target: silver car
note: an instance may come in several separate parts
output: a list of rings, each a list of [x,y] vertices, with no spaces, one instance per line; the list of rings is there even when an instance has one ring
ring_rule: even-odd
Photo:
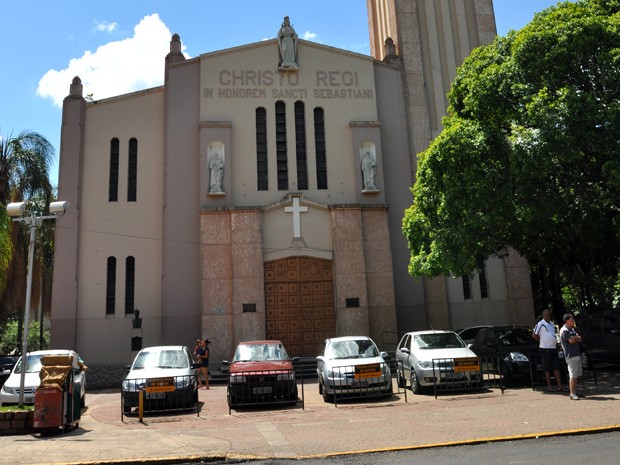
[[[381,395],[390,397],[392,393],[391,374],[389,366],[385,360],[388,352],[380,352],[373,340],[366,336],[349,336],[326,339],[323,354],[317,357],[317,370],[319,386],[319,392],[326,402],[333,402],[334,396],[343,397],[363,397]]]
[[[453,331],[432,331],[407,332],[400,341],[396,353],[396,358],[398,367],[397,381],[400,387],[406,387],[407,379],[411,382],[412,391],[417,394],[426,387],[432,387],[436,384],[444,388],[452,386],[457,387],[479,387],[482,380],[478,359],[475,353],[468,348],[460,337]]]

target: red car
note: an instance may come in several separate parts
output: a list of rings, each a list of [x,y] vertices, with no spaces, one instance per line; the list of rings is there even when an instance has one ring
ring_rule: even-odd
[[[297,401],[298,392],[292,360],[281,342],[277,340],[265,340],[261,341],[251,341],[239,343],[232,362],[223,362],[230,365],[227,396],[229,407],[269,404],[279,403],[295,405]]]

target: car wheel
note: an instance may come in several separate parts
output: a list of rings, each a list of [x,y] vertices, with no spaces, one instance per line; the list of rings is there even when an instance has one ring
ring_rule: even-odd
[[[227,392],[227,400],[229,408],[237,407],[236,406],[237,400],[235,396],[233,396],[229,389]]]
[[[320,389],[321,389],[322,394],[324,402],[329,403],[333,403],[334,401],[334,395],[332,394],[328,394],[325,389],[324,386],[321,385]]]
[[[582,368],[585,370],[590,370],[592,367],[592,361],[588,353],[584,351],[583,350],[580,354],[582,364]]]
[[[514,383],[514,379],[513,374],[511,369],[506,363],[502,363],[501,368],[501,373],[503,380],[504,387],[505,386],[512,386]]]
[[[412,367],[410,380],[411,384],[411,388],[413,393],[416,394],[420,393],[422,389],[418,381],[418,378],[416,373],[414,369]]]

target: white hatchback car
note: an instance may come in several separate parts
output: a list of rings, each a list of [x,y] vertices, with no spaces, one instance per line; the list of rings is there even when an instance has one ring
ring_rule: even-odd
[[[454,331],[439,331],[432,330],[406,333],[400,341],[396,352],[397,370],[397,382],[400,387],[406,387],[407,379],[411,381],[411,388],[414,393],[419,393],[423,388],[438,385],[443,389],[450,387],[460,388],[467,387],[480,387],[482,381],[478,359],[475,353],[467,347],[461,338]]]
[[[388,355],[387,352],[380,352],[373,340],[366,336],[348,336],[326,339],[323,354],[317,357],[317,371],[319,382],[319,392],[327,403],[333,401],[334,396],[343,397],[357,397],[381,395],[388,397],[392,396],[391,371],[385,359]]]
[[[80,391],[81,407],[85,407],[85,399],[86,379],[85,370],[86,368],[78,354],[74,350],[55,349],[29,352],[26,358],[26,369],[24,385],[24,404],[32,405],[34,402],[35,391],[40,385],[41,357],[49,355],[73,356],[74,387]],[[19,401],[22,366],[22,359],[21,356],[8,378],[0,390],[0,406],[18,405]]]

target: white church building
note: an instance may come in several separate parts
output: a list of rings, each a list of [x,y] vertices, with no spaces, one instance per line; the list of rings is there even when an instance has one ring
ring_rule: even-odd
[[[400,333],[423,328],[450,329],[479,324],[532,323],[534,316],[528,264],[520,257],[488,258],[484,271],[463,277],[413,278],[407,272],[409,253],[401,228],[405,208],[411,205],[417,155],[440,133],[449,87],[458,67],[474,47],[491,42],[496,34],[492,0],[367,0],[372,57],[299,39],[284,12],[274,17],[274,39],[208,53],[187,60],[181,52],[181,38],[174,34],[167,57],[161,56],[166,78],[162,86],[95,101],[85,100],[79,76],[74,79],[63,107],[58,195],[72,206],[57,223],[51,326],[51,346],[76,349],[94,372],[126,366],[131,362],[134,310],[140,309],[142,346],[178,344],[192,346],[197,337],[211,339],[211,360],[230,359],[238,341],[280,338],[292,356],[314,356],[328,336],[369,334],[384,351],[393,349]]]

